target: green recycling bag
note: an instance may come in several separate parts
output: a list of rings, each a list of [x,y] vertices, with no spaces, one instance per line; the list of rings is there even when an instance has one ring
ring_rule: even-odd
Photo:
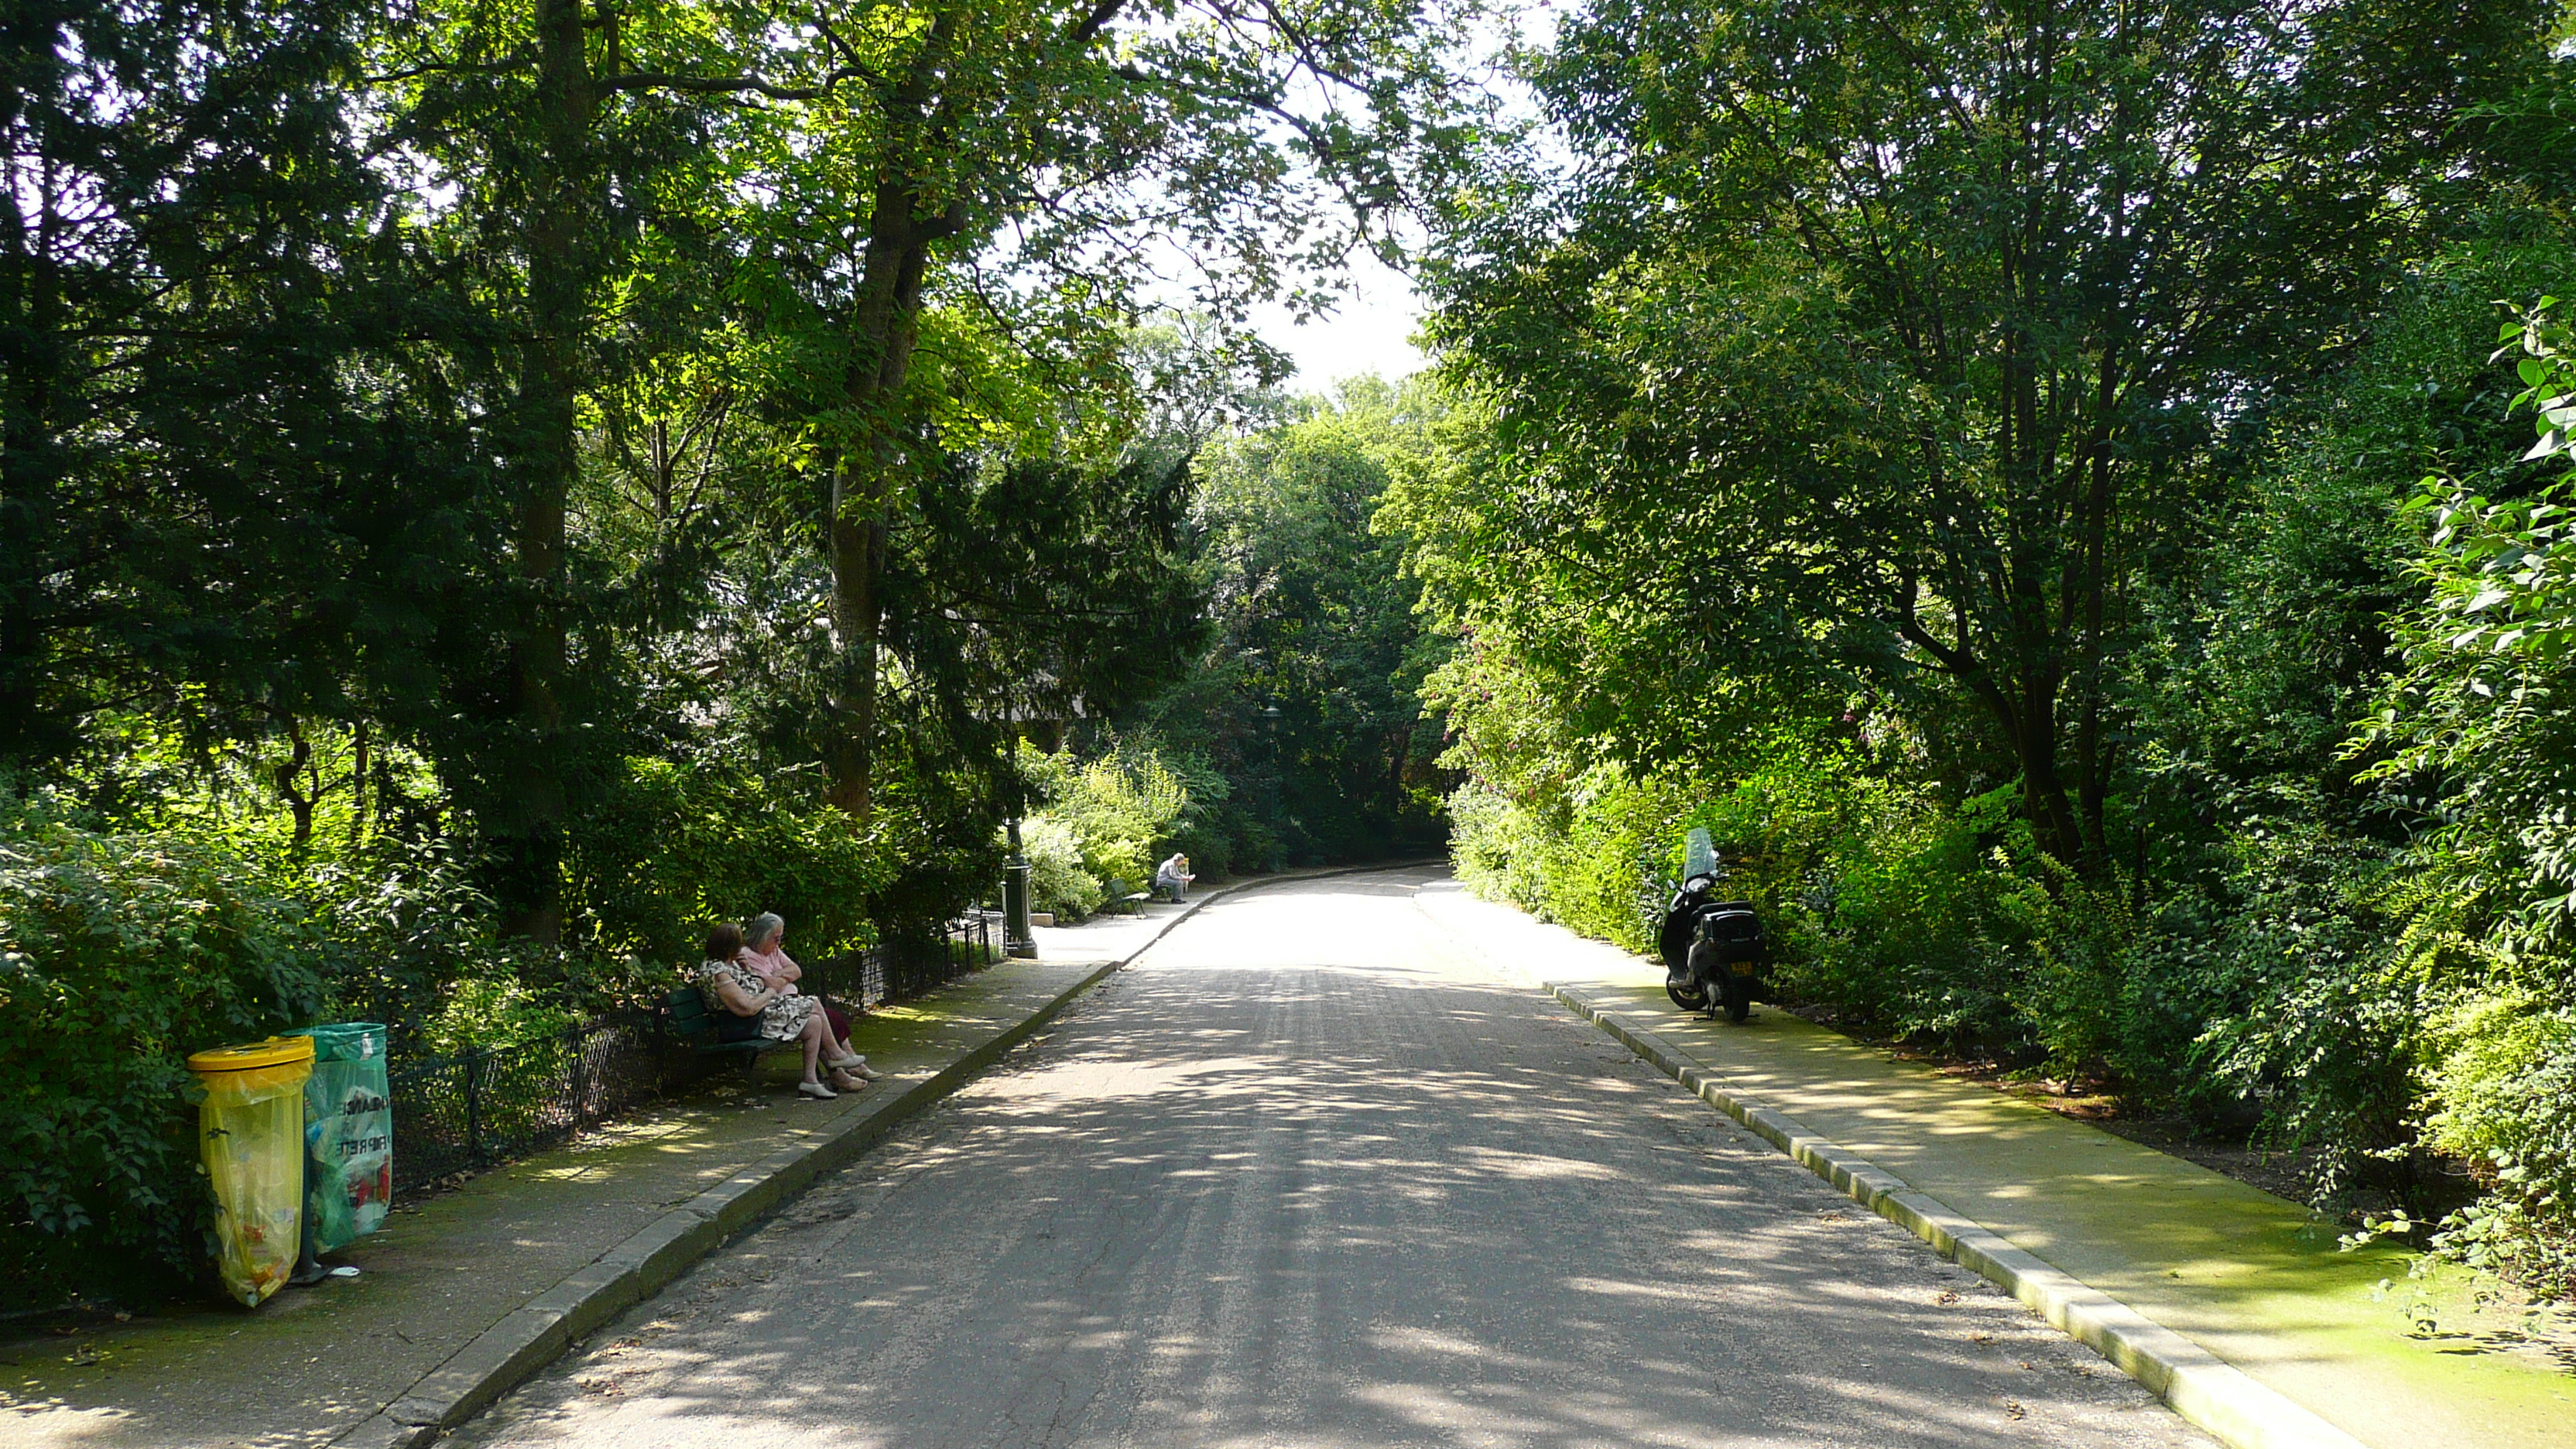
[[[392,1130],[385,1051],[386,1029],[377,1023],[341,1023],[307,1028],[295,1034],[314,1037],[316,1049],[313,1075],[306,1084],[309,1229],[314,1252],[329,1252],[381,1227],[392,1193]]]

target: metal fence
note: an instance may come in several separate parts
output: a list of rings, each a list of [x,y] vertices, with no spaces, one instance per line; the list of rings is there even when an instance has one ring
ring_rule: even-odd
[[[400,1067],[389,1075],[394,1122],[396,1193],[405,1196],[449,1178],[560,1144],[585,1128],[605,1121],[674,1086],[667,1040],[656,1015],[638,1010],[605,1014],[567,1033],[506,1048],[435,1058]]]
[[[606,1013],[566,1033],[510,1047],[394,1064],[390,1075],[396,1194],[409,1197],[452,1177],[544,1150],[727,1065],[730,1059],[681,1052],[654,1011],[625,1010]],[[1000,958],[998,917],[980,913],[949,924],[936,940],[880,946],[810,966],[800,988],[852,1009],[921,995]]]
[[[937,936],[927,940],[895,939],[873,948],[808,964],[799,989],[828,997],[845,1008],[869,1008],[883,1001],[915,998],[1002,957],[1000,914],[979,912],[948,923]]]

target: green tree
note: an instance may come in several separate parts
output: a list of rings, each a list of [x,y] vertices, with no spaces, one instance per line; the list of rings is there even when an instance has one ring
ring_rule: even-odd
[[[1921,696],[1927,676],[1965,693],[2015,770],[2042,848],[2064,861],[2107,864],[2104,813],[2116,773],[2107,679],[2136,636],[2132,580],[2173,536],[2192,450],[2333,357],[2313,339],[2338,337],[2387,284],[2467,146],[2451,127],[2463,104],[2515,80],[2536,58],[2547,7],[2055,3],[2010,7],[1952,0],[1888,12],[1832,3],[1678,4],[1608,0],[1566,24],[1532,76],[1577,159],[1561,183],[1498,176],[1461,215],[1437,282],[1435,333],[1460,381],[1492,401],[1493,443],[1479,466],[1399,502],[1446,617],[1508,645],[1548,678],[1581,729],[1641,765],[1688,754],[1723,703]]]
[[[2507,926],[2505,944],[2550,956],[2564,951],[2576,913],[2576,847],[2560,803],[2576,783],[2576,730],[2561,678],[2576,640],[2576,550],[2569,546],[2571,473],[2540,489],[2491,498],[2454,479],[2430,478],[2406,509],[2429,522],[2429,543],[2414,567],[2429,596],[2395,621],[2404,670],[2389,684],[2367,738],[2394,747],[2373,773],[2433,785],[2439,822],[2429,842],[2459,895],[2488,898]],[[2550,298],[2502,328],[2526,387],[2515,403],[2534,412],[2540,437],[2523,456],[2528,461],[2576,456],[2576,346]],[[2556,991],[2564,982],[2532,981],[2532,987]]]
[[[566,812],[615,775],[619,753],[602,730],[623,680],[604,669],[596,578],[573,532],[569,508],[580,469],[583,400],[687,339],[657,333],[631,301],[657,292],[639,268],[659,259],[687,292],[725,274],[722,257],[672,243],[715,230],[713,197],[729,174],[721,139],[731,115],[782,90],[760,72],[774,57],[772,17],[745,5],[675,3],[589,10],[574,0],[532,0],[527,5],[431,0],[385,15],[368,52],[376,73],[366,102],[412,183],[413,222],[430,231],[447,265],[495,320],[500,361],[475,421],[474,442],[497,462],[504,529],[475,581],[490,601],[488,622],[460,647],[443,689],[463,709],[433,723],[442,764],[492,850],[495,893],[511,931],[545,941],[559,936],[561,863]]]
[[[1323,0],[1245,12],[1221,4],[987,3],[815,8],[800,62],[818,89],[751,167],[768,202],[751,217],[784,391],[798,398],[816,460],[831,478],[832,621],[840,659],[827,759],[836,802],[862,816],[870,806],[888,539],[919,480],[969,435],[1055,430],[1056,403],[1025,401],[1086,392],[1132,399],[1129,330],[1178,243],[1208,309],[1227,318],[1360,243],[1374,216],[1402,201],[1414,142],[1445,137],[1453,120],[1436,25],[1418,4]]]
[[[226,741],[274,734],[309,754],[309,733],[424,696],[455,579],[481,545],[490,474],[471,453],[465,420],[482,363],[474,316],[445,285],[366,152],[363,121],[346,103],[366,12],[346,5],[223,3],[160,7],[145,24],[121,6],[69,2],[14,6],[0,25],[0,119],[9,183],[0,199],[0,765],[52,772],[125,738],[102,715],[150,713],[201,756]],[[297,845],[309,841],[311,800],[296,771],[275,777],[298,808]]]
[[[1204,759],[1228,779],[1230,807],[1270,840],[1247,840],[1242,864],[1267,865],[1271,847],[1297,858],[1360,858],[1428,840],[1437,826],[1439,732],[1423,715],[1420,688],[1446,648],[1414,614],[1417,586],[1402,573],[1403,541],[1373,532],[1372,521],[1397,469],[1425,465],[1444,400],[1432,386],[1362,378],[1293,405],[1289,420],[1213,443],[1204,454],[1206,487],[1199,506],[1213,638],[1191,674],[1120,722],[1184,753]],[[1214,868],[1227,863],[1203,840],[1192,843],[1195,858]]]

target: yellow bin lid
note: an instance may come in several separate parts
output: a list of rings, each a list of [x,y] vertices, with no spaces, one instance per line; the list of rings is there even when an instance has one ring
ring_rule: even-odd
[[[309,1037],[272,1037],[258,1043],[209,1049],[192,1054],[186,1060],[191,1072],[206,1073],[249,1070],[311,1061],[314,1056],[314,1040]]]

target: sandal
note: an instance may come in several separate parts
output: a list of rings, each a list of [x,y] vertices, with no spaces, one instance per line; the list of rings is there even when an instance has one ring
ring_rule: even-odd
[[[831,1086],[839,1092],[857,1092],[865,1089],[869,1083],[844,1070],[836,1070],[831,1080]]]
[[[822,1100],[835,1100],[838,1094],[829,1087],[819,1082],[811,1081],[801,1081],[796,1088],[801,1096]]]

